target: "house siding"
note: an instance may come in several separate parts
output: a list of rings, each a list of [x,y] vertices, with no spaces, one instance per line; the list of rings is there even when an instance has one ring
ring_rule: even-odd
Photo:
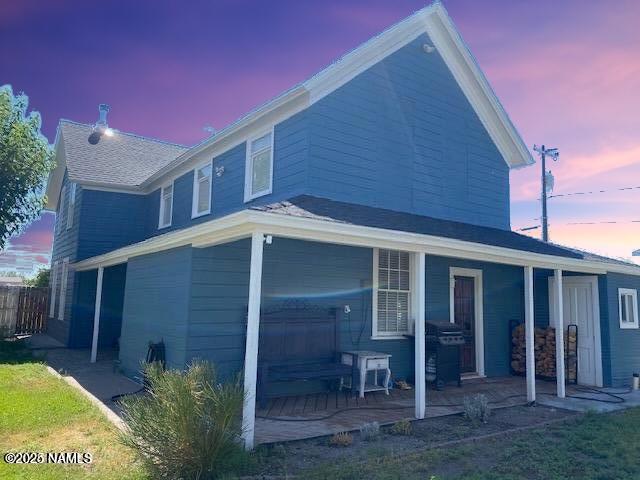
[[[51,266],[57,261],[62,266],[63,258],[69,258],[70,264],[77,260],[79,228],[81,223],[81,217],[80,213],[84,191],[78,184],[76,188],[76,201],[73,213],[74,216],[72,226],[67,230],[67,207],[70,195],[70,181],[65,173],[55,222]],[[49,316],[47,327],[48,334],[65,344],[69,342],[75,298],[75,286],[77,282],[76,274],[69,267],[68,272],[64,314],[63,320],[59,320],[60,290],[62,283],[62,267],[58,267],[56,274],[57,280],[57,288],[55,302],[54,316]],[[53,281],[53,274],[50,280],[50,288]],[[61,197],[64,192],[64,198]]]
[[[510,229],[509,190],[509,168],[438,52],[427,55],[422,49],[423,43],[432,43],[426,34],[415,40],[359,75],[309,108],[309,193],[321,197],[504,229]]]
[[[636,289],[640,296],[640,277],[613,273],[608,273],[604,287],[605,298],[601,300],[601,309],[606,305],[607,318],[602,323],[602,338],[603,374],[605,385],[616,387],[629,386],[633,373],[640,372],[640,329],[620,329],[619,319],[618,288]]]
[[[122,330],[120,346],[120,359],[123,370],[130,375],[136,375],[140,369],[140,363],[146,356],[149,342],[164,341],[166,349],[166,360],[168,368],[184,368],[190,298],[192,259],[192,248],[189,246],[137,257],[130,259],[127,266],[122,319]]]

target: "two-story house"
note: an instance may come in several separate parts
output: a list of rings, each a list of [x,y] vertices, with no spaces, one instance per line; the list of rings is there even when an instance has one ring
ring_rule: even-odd
[[[198,145],[190,148],[96,127],[61,120],[56,143],[57,166],[48,183],[48,208],[57,212],[53,255],[49,333],[71,347],[91,348],[94,361],[99,349],[118,347],[121,367],[131,376],[138,372],[150,342],[164,342],[168,367],[182,368],[193,358],[210,359],[225,377],[242,371],[247,395],[243,412],[247,446],[253,443],[256,390],[261,355],[312,356],[330,340],[338,343],[336,350],[386,352],[392,380],[403,379],[414,385],[416,418],[425,417],[426,372],[425,321],[449,321],[464,333],[460,368],[467,376],[502,376],[511,374],[510,321],[523,321],[526,330],[528,398],[535,401],[534,326],[578,324],[578,382],[588,385],[622,385],[640,368],[637,292],[640,287],[640,267],[546,243],[510,231],[509,171],[533,164],[530,154],[442,5],[436,2],[379,34],[317,74],[256,109]],[[564,328],[556,328],[558,395],[564,396]],[[265,323],[260,314],[268,310],[298,309],[297,322]],[[333,308],[335,333],[324,328],[318,310]],[[268,353],[258,347],[270,341]]]

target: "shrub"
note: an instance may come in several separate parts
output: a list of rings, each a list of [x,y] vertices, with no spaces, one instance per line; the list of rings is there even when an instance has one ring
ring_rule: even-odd
[[[412,423],[408,420],[404,419],[397,422],[390,428],[389,433],[396,435],[403,435],[407,436],[412,434]]]
[[[353,442],[353,438],[351,434],[347,432],[340,432],[335,434],[330,438],[329,442],[329,446],[344,447],[350,446]]]
[[[487,423],[491,411],[487,397],[482,394],[477,394],[471,397],[468,396],[463,398],[464,416],[473,423]]]
[[[150,392],[144,395],[125,397],[122,401],[123,416],[129,428],[121,436],[121,441],[139,452],[153,478],[170,479],[208,479],[213,478],[236,466],[245,456],[241,443],[241,412],[244,395],[239,381],[226,384],[218,383],[213,365],[203,361],[193,361],[184,372],[173,370],[163,371],[157,363],[144,366]]]
[[[360,435],[363,440],[368,441],[373,440],[379,437],[381,433],[379,422],[375,421],[373,422],[364,424],[360,429]]]

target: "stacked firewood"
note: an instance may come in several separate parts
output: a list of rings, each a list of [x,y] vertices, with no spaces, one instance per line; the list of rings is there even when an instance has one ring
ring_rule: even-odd
[[[556,351],[555,329],[551,327],[546,328],[534,328],[534,341],[535,363],[536,375],[544,377],[556,377]],[[514,372],[524,374],[526,371],[526,355],[525,332],[524,324],[520,324],[512,330],[512,351],[511,366]],[[568,333],[565,329],[564,339],[565,343],[565,352],[566,356],[565,367],[567,380],[574,379],[576,374],[576,363],[573,354],[576,350],[576,338],[574,329],[570,329]]]

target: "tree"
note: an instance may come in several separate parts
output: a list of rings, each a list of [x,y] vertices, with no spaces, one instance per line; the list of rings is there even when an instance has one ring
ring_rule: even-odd
[[[0,86],[0,249],[4,248],[7,241],[11,236],[20,233],[24,227],[39,216],[45,201],[44,183],[49,172],[54,167],[53,149],[41,132],[41,115],[34,111],[27,113],[28,97],[21,93],[15,96],[10,85]]]
[[[25,285],[33,287],[49,287],[50,272],[50,268],[41,268],[35,276],[36,277],[30,278],[25,280]]]

